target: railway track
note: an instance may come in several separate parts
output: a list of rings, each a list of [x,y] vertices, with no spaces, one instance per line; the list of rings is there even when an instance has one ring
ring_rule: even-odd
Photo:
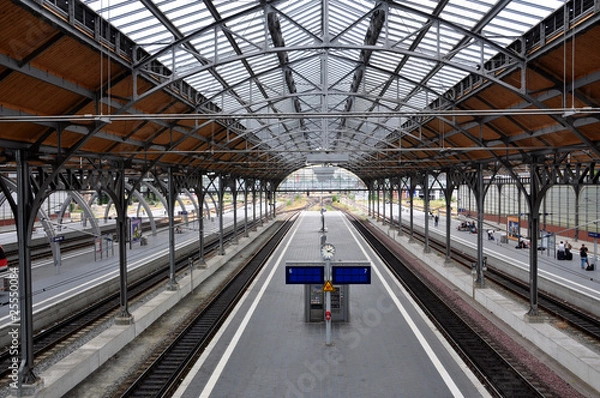
[[[39,360],[52,354],[52,349],[82,331],[91,329],[95,325],[99,324],[110,318],[120,305],[120,297],[118,291],[101,300],[78,311],[63,320],[59,320],[56,324],[34,335],[33,346],[34,357]],[[167,267],[162,268],[130,284],[128,291],[129,300],[134,300],[157,286],[164,286],[165,281],[169,279],[169,271]],[[0,353],[0,376],[3,380],[7,380],[8,369],[11,359],[10,350],[5,350]],[[204,256],[217,251],[220,244],[219,239],[213,237],[205,242]],[[189,260],[187,258],[176,263],[177,272],[189,269]],[[224,241],[227,241],[233,237],[232,227],[225,229]],[[196,248],[191,256],[194,261],[198,260],[199,255]]]
[[[126,397],[157,397],[168,396],[177,388],[178,382],[186,373],[200,355],[214,334],[227,317],[253,280],[295,221],[295,216],[282,223],[278,231],[238,273],[213,298],[206,306],[178,331],[176,338],[170,343],[168,347],[151,358],[137,375],[122,386],[115,396]]]
[[[80,233],[72,235],[65,235],[65,239],[60,242],[61,253],[65,253],[85,248],[92,247],[95,245],[95,237],[87,234]],[[45,235],[44,238],[32,240],[31,246],[31,260],[41,260],[52,257],[52,251]],[[19,253],[16,244],[9,244],[4,247],[9,266],[18,264]],[[164,219],[160,219],[156,223],[157,230],[163,229],[168,227],[168,220]],[[116,230],[114,226],[100,228],[103,234],[115,234]],[[146,232],[151,231],[150,222],[144,222],[142,225],[142,231]]]
[[[526,370],[519,367],[518,361],[514,360],[511,353],[505,352],[491,341],[480,327],[472,323],[468,318],[461,316],[460,312],[444,299],[436,294],[423,280],[404,264],[402,260],[383,243],[376,234],[355,218],[349,216],[351,222],[397,277],[406,289],[428,315],[478,377],[492,395],[498,397],[547,397],[551,396],[544,386],[537,382]]]

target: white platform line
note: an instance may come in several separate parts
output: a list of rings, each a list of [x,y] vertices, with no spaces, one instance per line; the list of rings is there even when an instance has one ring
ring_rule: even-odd
[[[357,237],[345,218],[343,218],[351,234],[368,261],[372,264],[372,268],[378,277],[402,316],[421,345],[442,379],[454,397],[464,397],[462,393],[437,356],[434,352],[425,338],[387,282],[383,277],[375,263],[372,260],[359,239]],[[414,303],[406,293],[404,288],[398,284],[400,289],[414,306]]]
[[[294,237],[300,226],[301,222],[298,222],[293,231],[285,246],[251,305],[224,353],[211,375],[199,397],[204,398],[209,397],[213,390],[224,369],[246,328],[263,295],[271,281],[278,267],[285,255]],[[173,396],[173,398],[180,398],[187,389],[216,345],[244,302],[247,300],[249,292],[253,290],[254,286],[260,278],[262,273],[266,270],[266,266],[261,271],[250,287],[228,317],[225,323],[220,327],[218,332],[213,338],[199,359],[190,371]]]

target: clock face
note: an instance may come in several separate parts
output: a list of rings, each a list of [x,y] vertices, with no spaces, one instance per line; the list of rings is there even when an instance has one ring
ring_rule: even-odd
[[[321,252],[323,259],[327,260],[332,259],[335,253],[335,248],[332,244],[326,243],[321,248]]]

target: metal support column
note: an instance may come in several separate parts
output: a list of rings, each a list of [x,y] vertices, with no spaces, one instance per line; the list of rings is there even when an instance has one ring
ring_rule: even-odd
[[[223,175],[219,175],[218,180],[219,184],[218,189],[218,204],[219,210],[218,208],[219,230],[219,248],[218,255],[225,255],[224,246],[224,240],[223,217],[224,195],[224,180],[222,176]]]
[[[248,181],[244,179],[244,237],[248,237],[249,236],[248,229],[248,202],[247,204],[248,198]]]
[[[403,236],[402,227],[402,181],[399,177],[398,180],[398,236]]]
[[[253,212],[252,210],[253,224],[253,230],[256,230],[257,226],[257,220],[256,215],[257,217],[256,206],[256,188],[255,183],[253,180],[252,189],[252,206]]]
[[[204,212],[204,208],[205,196],[202,179],[203,181],[202,175],[199,180],[198,186],[194,187],[198,201],[199,205],[198,224],[199,222],[199,232],[198,236],[199,242],[199,264],[205,264],[204,253],[204,244],[205,246],[204,237],[204,218],[203,216]]]
[[[482,164],[479,164],[477,175],[476,185],[474,194],[476,195],[477,215],[477,254],[476,277],[476,286],[480,288],[485,288],[484,267],[483,242],[483,232],[482,234],[483,226],[484,196],[483,173],[483,168]]]
[[[178,290],[178,285],[176,280],[175,261],[175,238],[174,215],[177,188],[174,180],[172,167],[168,167],[168,195],[169,239],[169,277],[168,290]]]
[[[263,223],[263,205],[262,207],[263,201],[263,191],[262,187],[260,188],[258,197],[259,197],[258,203],[259,213],[259,223],[262,227]]]
[[[119,253],[120,292],[120,311],[116,318],[115,322],[119,324],[129,324],[134,320],[128,309],[127,282],[127,205],[125,173],[123,164],[121,164],[118,180],[115,185],[114,200],[117,211],[117,226]]]
[[[234,181],[231,187],[232,187],[232,194],[233,216],[233,233],[232,240],[233,244],[238,242],[237,237],[237,187],[237,182],[235,179]]]
[[[392,185],[390,181],[390,187],[389,196],[390,194],[389,211],[390,227],[393,227],[393,221],[394,223],[393,216],[393,191],[394,193],[393,187],[393,183]]]
[[[452,192],[454,187],[447,177],[446,187],[444,188],[446,217],[446,223],[445,227],[446,233],[446,244],[445,259],[445,263],[451,263],[451,231],[452,211],[451,202]]]
[[[409,193],[409,229],[410,233],[409,242],[412,242],[411,243],[415,241],[414,236],[414,199],[415,185],[414,176],[410,176]]]
[[[381,188],[382,192],[382,198],[381,202],[379,206],[382,210],[381,215],[382,225],[385,225],[386,221],[386,186],[384,181]]]
[[[372,200],[372,186],[373,185],[369,184],[366,186],[368,187],[367,192],[367,217],[371,217],[372,215],[372,210],[371,206]]]
[[[431,219],[430,217],[429,194],[429,175],[426,171],[425,173],[422,186],[424,195],[423,199],[424,201],[424,211],[425,215],[424,220],[424,235],[425,233],[424,251],[426,254],[431,252],[429,241],[429,224]]]
[[[18,372],[18,388],[21,392],[23,385],[32,385],[36,383],[37,378],[33,371],[34,364],[33,341],[33,308],[32,279],[30,243],[31,239],[31,229],[33,222],[30,217],[34,217],[30,201],[30,189],[28,165],[25,150],[16,150],[17,170],[17,233],[19,256],[17,281],[19,298],[18,317],[15,321],[20,322],[20,338],[21,360]],[[12,311],[12,301],[9,300],[9,307]]]
[[[536,175],[535,163],[533,161],[530,170],[529,217],[529,225],[530,247],[529,252],[530,274],[530,308],[528,312],[528,316],[537,318],[540,314],[538,306],[538,246],[540,219],[540,208],[541,206],[539,181]]]

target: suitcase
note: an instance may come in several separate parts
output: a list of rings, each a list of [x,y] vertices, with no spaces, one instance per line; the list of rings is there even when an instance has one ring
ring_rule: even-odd
[[[557,259],[560,260],[565,260],[565,252],[563,251],[558,251],[557,254]]]
[[[594,271],[595,267],[595,265],[593,264],[589,264],[589,262],[586,268],[586,271]]]
[[[571,260],[573,259],[573,255],[572,252],[568,252],[566,253],[565,254],[565,260]]]

